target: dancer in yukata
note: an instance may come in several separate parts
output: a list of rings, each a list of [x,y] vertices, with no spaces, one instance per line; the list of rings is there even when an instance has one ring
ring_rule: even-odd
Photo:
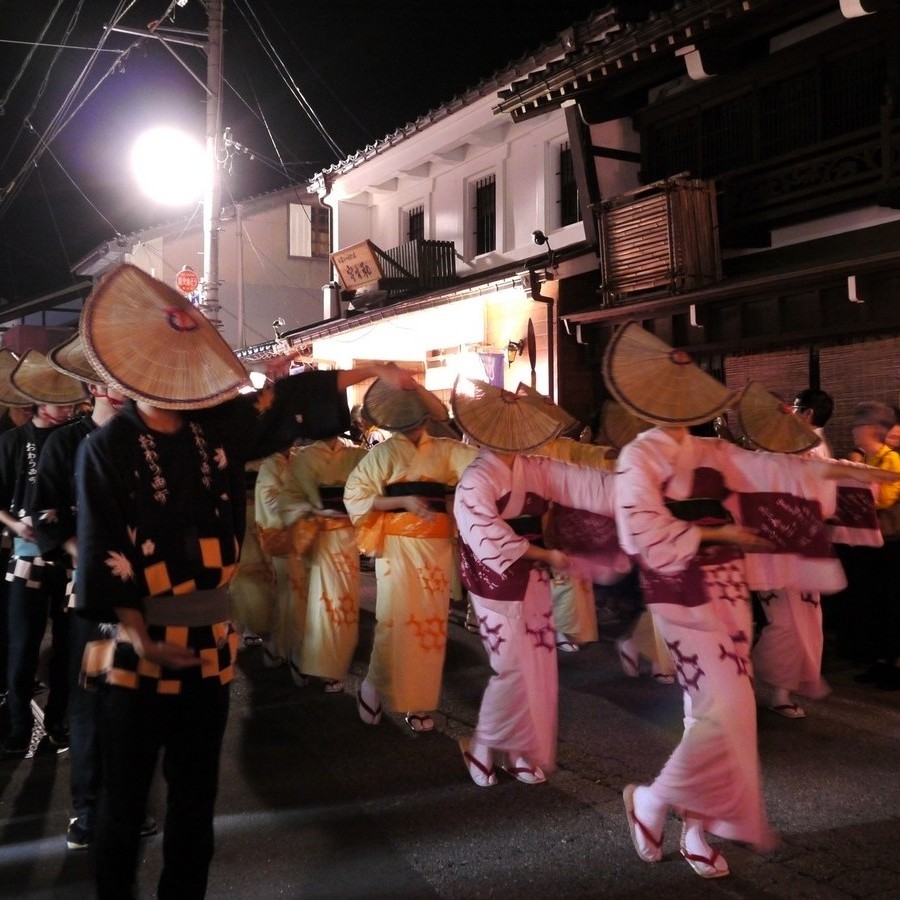
[[[315,524],[315,535],[307,551],[308,587],[305,620],[299,624],[300,642],[296,656],[292,655],[291,664],[298,672],[324,680],[324,691],[331,693],[341,693],[358,640],[360,593],[360,563],[355,530],[343,503],[343,492],[347,477],[366,453],[366,449],[339,435],[332,435],[295,450],[285,475],[279,501],[283,521],[289,526],[302,519]]]
[[[343,495],[347,511],[357,528],[360,552],[376,557],[376,625],[369,668],[356,696],[360,720],[372,726],[380,723],[384,702],[396,711],[406,711],[406,723],[417,733],[434,730],[431,712],[438,707],[445,654],[452,573],[454,532],[447,501],[462,473],[475,454],[475,449],[456,439],[432,437],[425,427],[430,416],[445,421],[449,415],[442,401],[421,387],[417,392],[395,390],[376,381],[365,394],[364,409],[371,421],[393,432],[391,437],[371,448],[348,477]]]
[[[582,524],[592,531],[592,579],[603,582],[620,579],[631,566],[620,551],[614,530],[613,473],[534,455],[543,444],[557,436],[571,418],[557,406],[521,387],[515,394],[479,381],[458,380],[451,401],[458,426],[482,449],[459,481],[454,508],[459,531],[462,578],[478,617],[479,629],[493,672],[483,697],[474,734],[460,741],[464,762],[473,781],[484,788],[497,784],[495,761],[508,773],[526,785],[544,782],[556,759],[558,682],[555,633],[550,585],[551,572],[566,573],[573,562],[564,551],[543,546],[541,518],[551,503],[592,514]]]
[[[621,451],[617,477],[617,519],[622,546],[639,564],[646,604],[653,606],[658,625],[672,653],[685,699],[685,730],[678,745],[651,785],[628,784],[623,793],[628,826],[636,852],[647,863],[661,860],[666,821],[670,809],[682,816],[681,854],[700,877],[715,878],[730,874],[725,858],[707,842],[707,832],[767,851],[778,844],[763,807],[750,660],[752,621],[743,553],[781,550],[806,554],[811,583],[817,579],[816,560],[833,556],[823,520],[835,513],[837,480],[868,482],[896,479],[896,475],[865,467],[745,450],[720,439],[692,437],[687,426],[709,421],[736,402],[737,395],[698,368],[686,353],[674,350],[632,321],[613,335],[604,357],[604,377],[611,394],[636,415],[658,426],[642,433]]]
[[[809,581],[805,565],[790,555],[751,554],[746,561],[748,580],[765,618],[752,651],[753,670],[757,694],[769,710],[789,719],[804,718],[807,712],[791,697],[792,692],[814,700],[824,698],[831,691],[821,672],[824,640],[820,591],[794,587],[797,582]],[[803,390],[792,408],[758,384],[752,382],[745,388],[738,412],[738,420],[745,446],[775,452],[802,455],[825,460],[833,458],[830,449],[823,439],[821,427],[829,417],[834,402],[824,391]],[[845,573],[835,557],[835,585],[828,592],[833,593],[846,583]],[[869,537],[882,544],[873,513]],[[850,542],[859,544],[859,532]],[[798,403],[814,404],[814,410]],[[868,491],[869,487],[859,486],[859,490]]]

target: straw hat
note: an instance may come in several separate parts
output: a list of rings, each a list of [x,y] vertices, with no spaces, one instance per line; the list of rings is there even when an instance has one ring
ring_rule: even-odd
[[[789,406],[757,382],[750,382],[744,389],[737,412],[738,424],[743,435],[754,446],[763,450],[786,453],[804,453],[820,443],[820,439],[804,421],[794,414]]]
[[[559,435],[565,428],[565,423],[575,421],[566,412],[544,397],[521,384],[515,393],[496,387],[485,382],[457,377],[451,397],[451,404],[456,422],[465,434],[479,445],[499,452],[510,453],[533,451]]]
[[[644,329],[636,322],[629,322],[618,329],[611,339],[603,358],[603,374],[608,391],[633,414],[655,425],[693,425],[708,422],[735,402],[739,392],[730,389],[700,369],[685,351],[674,349]]]
[[[560,434],[564,434],[574,429],[580,422],[546,396],[542,395],[535,389],[520,381],[515,393],[528,397],[537,404],[543,404],[544,411],[558,421],[561,427]]]
[[[77,332],[65,341],[48,351],[47,357],[50,364],[59,371],[85,382],[102,383],[103,379],[91,365],[86,356],[80,334]]]
[[[417,427],[430,418],[443,423],[449,419],[449,413],[444,403],[435,395],[416,382],[415,389],[400,389],[392,387],[381,379],[376,379],[366,392],[363,402],[363,412],[377,426],[394,431],[404,431]]]
[[[11,374],[19,362],[19,358],[8,348],[0,348],[0,403],[8,407],[31,407],[35,402],[14,387],[10,379]]]
[[[241,387],[249,384],[247,372],[212,323],[177,291],[131,264],[122,264],[111,271],[85,302],[81,320],[81,334],[86,357],[105,382],[127,396],[166,409],[198,409],[216,405],[237,395]]]
[[[86,399],[90,396],[81,382],[51,365],[47,356],[31,348],[21,358],[9,377],[13,387],[33,403],[64,405],[74,404]]]
[[[609,445],[619,450],[632,441],[640,433],[651,427],[649,422],[636,417],[620,403],[611,400],[607,400],[602,404],[600,421],[602,433]]]

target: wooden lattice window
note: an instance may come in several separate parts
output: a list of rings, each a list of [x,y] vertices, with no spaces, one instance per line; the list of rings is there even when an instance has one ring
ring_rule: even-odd
[[[494,175],[489,175],[477,181],[475,187],[475,254],[479,255],[493,251],[496,247],[496,184]]]
[[[559,194],[559,223],[561,227],[578,222],[582,219],[571,148],[569,144],[566,142],[560,145],[559,154],[558,188]]]
[[[420,205],[407,210],[407,241],[420,240],[425,238],[424,227],[424,207]]]

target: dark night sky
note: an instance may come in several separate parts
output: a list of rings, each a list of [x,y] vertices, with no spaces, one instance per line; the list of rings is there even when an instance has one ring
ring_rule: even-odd
[[[258,160],[239,155],[223,181],[223,199],[242,199],[308,177],[421,116],[532,51],[606,4],[580,0],[559,0],[539,6],[484,0],[401,2],[397,0],[224,0],[224,125],[231,127],[234,139],[256,152]],[[17,81],[22,65],[58,2],[61,10],[42,41],[58,45],[77,6],[85,8],[66,43],[83,48],[96,48],[117,9],[129,4],[101,0],[0,0],[0,255],[0,297],[15,302],[72,284],[71,266],[105,239],[175,218],[178,214],[149,202],[133,185],[126,160],[135,135],[153,124],[175,124],[204,137],[205,101],[202,89],[155,40],[131,51],[121,71],[109,77],[80,107],[35,163],[23,169],[89,58],[89,49],[58,51],[52,46],[38,49]],[[261,26],[331,140],[326,142],[277,76],[274,66],[251,35],[249,21]],[[170,0],[135,0],[121,23],[139,29],[163,15]],[[205,31],[207,17],[199,0],[190,0],[174,13],[176,26]],[[113,53],[102,53],[77,97],[84,98],[115,60]],[[205,80],[205,55],[186,46],[177,51],[201,80]],[[137,38],[111,33],[105,47],[122,49]]]

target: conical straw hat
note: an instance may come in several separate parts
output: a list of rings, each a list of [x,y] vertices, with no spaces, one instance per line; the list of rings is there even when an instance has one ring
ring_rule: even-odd
[[[546,412],[557,419],[561,427],[560,434],[564,434],[575,428],[580,423],[564,409],[556,404],[549,398],[541,394],[537,390],[522,382],[520,382],[516,390],[516,394],[526,395],[537,404],[543,404]]]
[[[737,413],[739,427],[747,440],[754,446],[763,450],[786,453],[804,453],[820,443],[820,439],[806,423],[793,413],[791,408],[757,382],[749,382],[743,391]]]
[[[241,387],[249,384],[247,372],[213,324],[177,291],[130,264],[123,264],[113,269],[85,302],[81,320],[81,335],[87,359],[104,381],[127,396],[166,409],[196,409],[214,406],[237,395]]]
[[[633,414],[656,425],[693,425],[708,422],[735,402],[739,392],[731,390],[698,367],[686,352],[672,348],[635,322],[629,322],[615,332],[605,352],[603,362],[603,375],[608,391]]]
[[[451,397],[451,403],[456,423],[471,440],[481,446],[505,453],[528,452],[535,450],[560,434],[564,429],[564,420],[573,421],[571,417],[550,401],[530,390],[510,392],[482,381],[457,377]]]
[[[0,348],[0,403],[10,407],[31,407],[35,402],[14,387],[10,379],[11,374],[19,362],[19,358],[8,348]]]
[[[651,427],[650,423],[635,416],[620,403],[612,400],[608,400],[603,403],[601,410],[601,431],[609,445],[620,450],[640,433]]]
[[[441,422],[449,420],[449,413],[444,403],[435,395],[417,383],[415,389],[400,389],[392,387],[381,379],[376,379],[366,392],[363,402],[363,410],[370,420],[379,427],[394,431],[405,431],[419,426],[429,418]]]
[[[49,363],[58,370],[82,381],[100,384],[103,380],[97,371],[92,367],[85,354],[80,334],[76,332],[73,336],[52,348],[47,355]]]
[[[89,395],[80,381],[62,372],[50,364],[48,358],[38,351],[31,349],[23,355],[9,377],[13,387],[31,399],[32,403],[63,405],[74,404],[86,399]]]

